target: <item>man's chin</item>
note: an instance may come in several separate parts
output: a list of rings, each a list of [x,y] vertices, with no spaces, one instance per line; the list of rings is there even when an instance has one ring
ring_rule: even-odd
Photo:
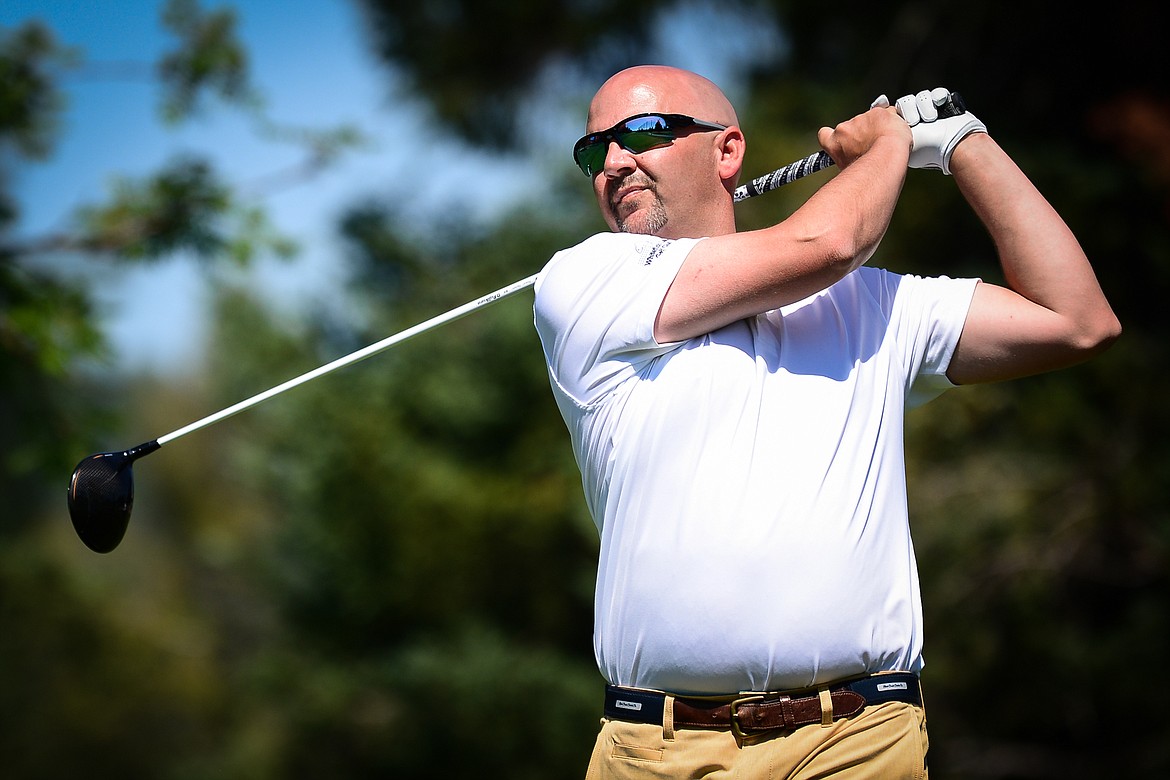
[[[633,223],[624,222],[618,224],[617,228],[618,232],[629,234],[654,235],[658,231],[651,229],[654,226]]]
[[[663,210],[657,209],[644,209],[636,209],[626,216],[615,216],[615,226],[618,232],[633,234],[658,235],[665,227],[668,220]]]

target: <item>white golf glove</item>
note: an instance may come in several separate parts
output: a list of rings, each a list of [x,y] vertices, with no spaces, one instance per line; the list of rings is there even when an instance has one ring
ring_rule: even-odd
[[[940,116],[939,107],[946,105],[951,98],[950,91],[942,87],[904,96],[896,101],[896,109],[912,128],[912,148],[909,160],[909,168],[942,170],[945,174],[950,175],[949,163],[952,154],[958,143],[971,133],[987,131],[986,126],[972,114],[965,111],[955,116]],[[882,107],[891,105],[883,94],[870,107]]]

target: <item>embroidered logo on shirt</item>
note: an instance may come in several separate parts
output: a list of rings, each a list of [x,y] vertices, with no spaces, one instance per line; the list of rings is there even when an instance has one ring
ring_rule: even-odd
[[[620,709],[625,709],[635,711],[639,711],[643,708],[641,702],[636,702],[621,700],[615,700],[615,706]]]
[[[908,685],[904,682],[890,682],[886,683],[877,683],[876,689],[881,692],[895,690],[908,690]]]
[[[663,254],[671,242],[667,240],[659,239],[652,246],[640,245],[637,252],[646,254],[644,265],[649,265],[655,260]]]

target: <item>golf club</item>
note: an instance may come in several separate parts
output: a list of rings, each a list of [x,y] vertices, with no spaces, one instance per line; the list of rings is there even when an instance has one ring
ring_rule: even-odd
[[[132,509],[134,489],[132,465],[136,460],[155,451],[168,442],[236,414],[299,385],[372,356],[422,333],[465,316],[476,310],[512,295],[533,285],[538,275],[532,275],[449,311],[441,314],[283,383],[165,435],[122,452],[97,453],[84,458],[76,467],[70,480],[67,494],[70,517],[77,535],[93,551],[102,553],[112,551],[123,538]]]
[[[86,546],[98,553],[109,553],[121,542],[129,521],[134,499],[133,463],[175,439],[229,417],[306,382],[379,353],[392,346],[510,296],[533,285],[539,275],[532,275],[398,333],[158,438],[121,452],[97,453],[84,458],[76,467],[70,480],[67,493],[69,513],[76,533]],[[735,203],[772,190],[834,164],[832,160],[823,150],[787,165],[737,188],[732,195]]]

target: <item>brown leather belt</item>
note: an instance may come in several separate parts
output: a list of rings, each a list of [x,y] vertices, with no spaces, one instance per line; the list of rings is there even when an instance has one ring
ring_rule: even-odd
[[[674,727],[730,730],[744,734],[799,727],[855,715],[868,705],[897,701],[922,706],[921,689],[917,675],[909,673],[885,673],[828,686],[824,694],[831,704],[831,713],[822,709],[822,694],[819,690],[734,695],[708,698],[675,697],[672,706]],[[605,712],[606,718],[643,723],[662,723],[667,693],[613,686],[606,686]]]

